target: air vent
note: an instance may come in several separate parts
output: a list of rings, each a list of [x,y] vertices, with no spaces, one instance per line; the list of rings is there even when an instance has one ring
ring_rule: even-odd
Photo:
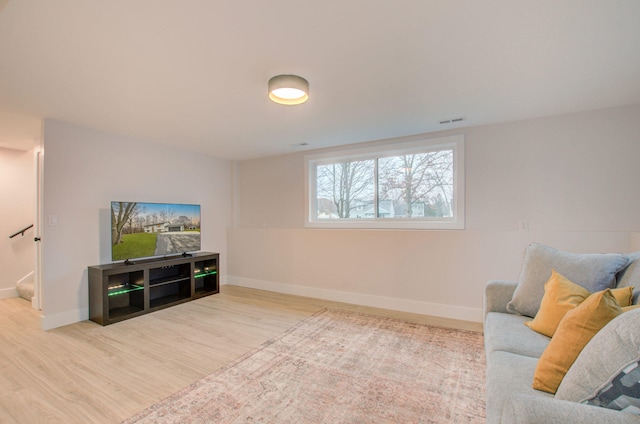
[[[451,118],[439,121],[439,124],[453,124],[461,122],[467,119],[464,116],[462,117]]]

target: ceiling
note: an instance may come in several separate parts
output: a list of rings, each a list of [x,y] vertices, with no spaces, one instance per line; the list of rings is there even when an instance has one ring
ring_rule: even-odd
[[[434,131],[640,103],[640,0],[397,0],[235,0],[121,0],[99,1],[73,0],[0,0],[0,146],[27,150],[40,133],[40,120],[47,118],[237,160]],[[282,72],[300,75],[310,82],[310,101],[300,106],[280,106],[267,100],[267,79]],[[440,120],[464,116],[462,123],[440,124]]]

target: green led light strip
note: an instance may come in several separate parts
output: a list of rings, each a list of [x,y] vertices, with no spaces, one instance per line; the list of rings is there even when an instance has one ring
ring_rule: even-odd
[[[202,278],[210,275],[214,275],[217,274],[217,271],[211,271],[200,274],[194,275],[194,278]]]
[[[142,286],[132,286],[132,287],[127,289],[121,290],[114,292],[108,293],[108,296],[112,296],[129,293],[130,292],[140,290],[145,288]]]

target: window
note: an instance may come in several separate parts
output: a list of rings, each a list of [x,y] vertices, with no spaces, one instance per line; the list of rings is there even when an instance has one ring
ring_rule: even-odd
[[[323,228],[375,228],[464,229],[464,135],[424,140],[417,140],[360,149],[306,156],[308,183],[307,227]]]

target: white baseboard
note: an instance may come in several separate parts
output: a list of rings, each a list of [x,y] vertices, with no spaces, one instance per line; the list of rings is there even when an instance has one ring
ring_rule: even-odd
[[[16,288],[8,288],[6,289],[0,289],[0,299],[7,299],[11,298],[20,297]]]
[[[303,286],[239,277],[227,276],[227,284],[288,294],[315,298],[372,307],[394,310],[452,319],[475,322],[482,322],[482,308],[473,308],[451,305],[447,305],[418,301],[380,296]]]
[[[59,327],[87,320],[89,316],[88,308],[84,308],[86,309],[81,309],[64,312],[56,314],[41,315],[41,330],[48,330]]]

